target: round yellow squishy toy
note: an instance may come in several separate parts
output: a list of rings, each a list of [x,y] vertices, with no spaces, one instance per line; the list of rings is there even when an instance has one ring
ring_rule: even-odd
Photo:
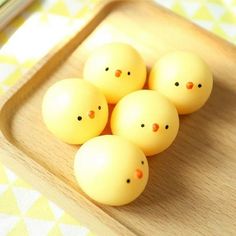
[[[126,138],[134,143],[143,150],[143,151],[148,157],[159,153],[169,147],[174,140],[178,132],[179,124],[179,119],[177,111],[173,104],[170,102],[162,95],[156,91],[148,90],[139,90],[141,91],[136,91],[122,98],[113,110],[111,118],[111,125],[112,133]]]
[[[84,69],[84,79],[88,80],[101,89],[101,90],[106,97],[108,103],[116,104],[120,98],[133,91],[141,89],[144,85],[146,78],[146,66],[142,58],[139,54],[134,48],[127,44],[121,43],[110,43],[105,45],[104,45],[93,52],[86,62]]]
[[[58,138],[67,143],[72,144],[81,144],[89,139],[98,135],[101,133],[106,125],[108,118],[108,106],[105,97],[95,86],[84,80],[76,78],[72,78],[59,81],[50,87],[43,98],[42,109],[42,113],[44,121],[49,130]]]
[[[137,198],[144,190],[148,180],[149,173],[148,162],[143,152],[136,146],[127,140],[121,137],[113,135],[105,135],[103,136],[96,137],[88,141],[83,145],[81,147],[76,154],[74,165],[74,172],[78,183],[82,190],[92,199],[100,203],[114,206],[118,206],[128,204]]]
[[[152,69],[149,78],[149,88],[153,89],[158,91],[167,97],[170,101],[174,103],[177,109],[179,114],[188,114],[196,111],[204,105],[208,99],[211,93],[213,85],[213,77],[211,72],[207,64],[197,55],[193,53],[189,52],[180,51],[176,51],[165,55],[158,60]]]

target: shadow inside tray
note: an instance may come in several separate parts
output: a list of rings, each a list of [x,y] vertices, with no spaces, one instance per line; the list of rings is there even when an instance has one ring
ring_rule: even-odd
[[[144,211],[156,211],[156,215],[159,219],[158,208],[164,208],[169,211],[167,215],[172,215],[176,209],[172,207],[175,204],[184,204],[185,200],[191,195],[192,184],[194,184],[187,177],[187,172],[194,171],[198,171],[202,166],[202,162],[206,162],[207,164],[215,158],[209,150],[219,153],[224,157],[224,154],[222,147],[218,142],[217,136],[210,136],[211,131],[223,121],[230,125],[229,126],[234,127],[236,134],[236,102],[235,104],[236,93],[233,89],[222,84],[216,79],[214,83],[214,88],[210,98],[205,106],[200,110],[193,114],[180,117],[180,130],[177,138],[170,148],[155,157],[151,157],[147,160],[149,161],[150,173],[149,182],[145,191],[137,200],[130,204],[118,209],[122,211],[132,212],[134,214],[140,214]],[[224,158],[222,158],[217,164],[220,168],[224,168]]]

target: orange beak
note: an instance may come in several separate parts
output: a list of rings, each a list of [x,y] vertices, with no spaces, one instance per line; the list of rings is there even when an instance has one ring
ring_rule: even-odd
[[[134,176],[136,178],[141,179],[143,177],[143,173],[140,169],[136,169]]]
[[[159,125],[156,123],[155,122],[152,126],[152,128],[153,132],[157,132],[159,128]]]
[[[122,72],[121,70],[116,70],[115,72],[115,76],[117,77],[121,77],[120,76]]]
[[[91,112],[90,110],[88,114],[89,118],[93,119],[95,117],[95,113],[92,109]]]
[[[192,82],[188,82],[186,85],[187,90],[188,89],[192,89],[194,85]]]

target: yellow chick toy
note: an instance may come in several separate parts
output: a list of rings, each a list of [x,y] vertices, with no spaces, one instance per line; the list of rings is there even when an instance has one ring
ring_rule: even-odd
[[[49,130],[57,137],[63,141],[70,144],[81,144],[89,139],[98,135],[101,133],[106,125],[108,118],[108,106],[105,97],[95,86],[84,80],[76,78],[72,78],[59,81],[50,87],[43,98],[42,109],[42,115],[45,123]]]
[[[114,206],[118,206],[130,203],[138,197],[144,190],[148,180],[149,172],[147,159],[141,150],[129,141],[117,136],[111,135],[106,135],[102,136],[96,137],[88,141],[83,145],[80,148],[76,154],[74,165],[74,172],[78,183],[82,190],[92,199],[100,203]]]
[[[100,88],[109,103],[113,104],[117,103],[119,99],[131,92],[137,90],[141,89],[144,85],[146,78],[146,66],[142,58],[139,54],[134,48],[127,44],[121,43],[110,43],[101,47],[94,51],[85,64],[84,71],[84,78],[92,83],[99,88]]]
[[[111,125],[112,133],[126,138],[131,141],[143,150],[144,153],[148,156],[154,155],[161,152],[170,146],[177,134],[179,126],[179,119],[177,111],[173,104],[161,94],[156,91],[150,90],[139,90],[141,91],[136,91],[126,96],[120,100],[112,112],[111,121]]]
[[[149,88],[158,91],[167,97],[170,101],[174,103],[177,109],[179,114],[188,114],[196,111],[204,105],[208,99],[211,93],[213,85],[213,77],[211,72],[207,64],[197,55],[193,53],[189,52],[179,51],[175,51],[177,52],[172,52],[163,56],[156,63],[151,71],[149,78]]]

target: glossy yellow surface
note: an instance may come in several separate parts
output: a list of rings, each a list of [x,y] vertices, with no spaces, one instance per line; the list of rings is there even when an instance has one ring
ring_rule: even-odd
[[[115,134],[126,138],[140,147],[144,152],[148,156],[154,155],[161,152],[170,146],[177,134],[179,126],[179,119],[177,111],[173,104],[170,102],[162,95],[156,91],[148,90],[139,90],[141,91],[136,91],[128,95],[121,99],[114,109],[111,118],[111,127],[113,134]]]
[[[72,78],[59,81],[50,87],[43,98],[42,113],[44,121],[49,130],[58,138],[67,143],[72,144],[81,144],[89,139],[98,135],[102,132],[107,122],[108,116],[108,106],[104,96],[95,86],[84,80],[75,78]]]
[[[196,111],[202,107],[206,102],[211,94],[213,83],[213,79],[212,74],[207,64],[197,55],[189,52],[180,51],[176,51],[165,55],[158,60],[152,69],[149,78],[149,88],[153,89],[158,91],[167,97],[170,101],[174,103],[177,109],[179,114],[188,114]]]
[[[134,48],[127,44],[121,43],[111,43],[104,45],[93,52],[86,62],[84,69],[84,78],[100,88],[106,97],[108,102],[113,104],[118,102],[122,97],[133,91],[141,89],[144,85],[146,78],[146,66],[142,58],[139,54]]]
[[[110,135],[105,135],[103,136],[95,137],[81,146],[76,155],[74,166],[75,175],[79,185],[84,192],[91,198],[99,203],[117,206],[127,204],[136,199],[144,190],[148,180],[149,172],[148,163],[146,158],[142,151],[132,143],[121,137]]]

